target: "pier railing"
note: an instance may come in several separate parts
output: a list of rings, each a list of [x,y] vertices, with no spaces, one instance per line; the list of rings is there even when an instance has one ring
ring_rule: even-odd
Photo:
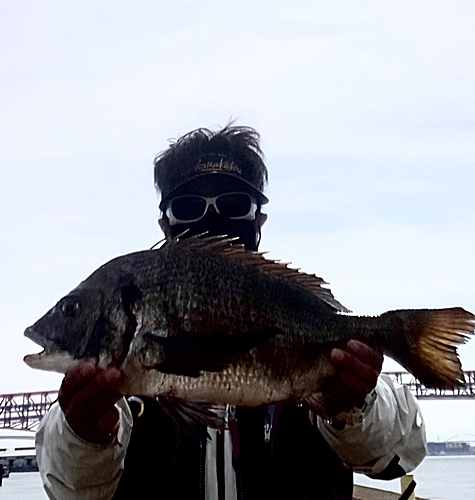
[[[42,391],[40,392],[21,393],[0,395],[0,429],[24,430],[35,431],[44,415],[57,398],[58,391]]]

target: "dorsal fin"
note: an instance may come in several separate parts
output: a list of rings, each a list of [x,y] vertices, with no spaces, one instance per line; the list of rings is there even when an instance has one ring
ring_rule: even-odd
[[[207,236],[200,235],[188,237],[183,239],[176,238],[165,245],[182,245],[190,249],[205,253],[210,252],[221,255],[234,260],[238,260],[249,266],[253,267],[256,271],[263,274],[284,277],[304,287],[316,296],[334,308],[336,311],[348,313],[350,311],[339,302],[335,298],[329,289],[323,287],[327,282],[313,274],[306,273],[296,268],[289,267],[289,263],[280,262],[276,260],[267,259],[264,256],[266,252],[257,252],[245,249],[244,245],[235,243],[238,238],[231,238],[225,235],[217,236]]]

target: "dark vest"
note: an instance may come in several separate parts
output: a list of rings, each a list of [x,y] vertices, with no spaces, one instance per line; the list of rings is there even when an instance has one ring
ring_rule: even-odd
[[[307,410],[290,405],[279,405],[270,441],[264,439],[264,408],[238,408],[236,412],[237,427],[234,466],[237,474],[239,500],[270,499],[291,499],[348,500],[352,499],[353,483],[352,473],[346,468],[321,435],[316,425],[311,424]],[[169,500],[173,499],[204,500],[204,469],[205,443],[201,443],[178,431],[154,401],[147,399],[144,414],[135,421],[131,439],[127,452],[124,472],[113,500],[129,500],[135,498]]]

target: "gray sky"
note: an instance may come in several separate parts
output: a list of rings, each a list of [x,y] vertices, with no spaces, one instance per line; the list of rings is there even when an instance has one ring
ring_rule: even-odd
[[[472,257],[475,246],[473,187],[475,179],[474,6],[473,1],[321,2],[241,1],[49,1],[4,0],[0,14],[1,78],[0,134],[2,138],[1,263],[0,393],[57,389],[62,376],[30,370],[21,360],[25,354],[39,349],[22,336],[24,329],[101,264],[118,255],[149,247],[159,239],[157,201],[153,185],[153,157],[168,146],[168,141],[198,127],[225,125],[231,117],[260,131],[270,173],[268,219],[260,249],[328,280],[336,296],[356,313],[373,314],[396,308],[462,306],[475,312],[475,270]],[[475,433],[475,401],[421,403],[428,426],[429,439],[446,439],[457,434]],[[474,340],[460,350],[465,370],[475,370],[475,344]],[[391,361],[384,368],[395,369]]]

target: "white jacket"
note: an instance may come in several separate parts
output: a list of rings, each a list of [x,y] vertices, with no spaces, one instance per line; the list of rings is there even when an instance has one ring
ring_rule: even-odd
[[[418,404],[407,387],[394,385],[389,377],[380,375],[375,391],[375,397],[369,399],[369,403],[363,415],[359,409],[340,416],[348,422],[342,430],[336,430],[327,422],[317,416],[319,430],[348,468],[353,471],[372,475],[383,471],[396,454],[400,457],[399,464],[406,472],[412,471],[426,456],[425,428]],[[123,398],[116,405],[119,411],[120,425],[117,437],[109,445],[97,445],[82,440],[70,428],[59,405],[54,405],[41,423],[36,439],[37,458],[45,490],[51,500],[110,500],[115,492],[123,470],[125,456],[131,433],[133,421],[128,405]],[[211,441],[207,443],[205,476],[206,500],[217,500],[216,461],[216,433],[210,429]],[[232,463],[232,444],[230,433],[225,434],[226,499],[236,500],[235,478]]]

